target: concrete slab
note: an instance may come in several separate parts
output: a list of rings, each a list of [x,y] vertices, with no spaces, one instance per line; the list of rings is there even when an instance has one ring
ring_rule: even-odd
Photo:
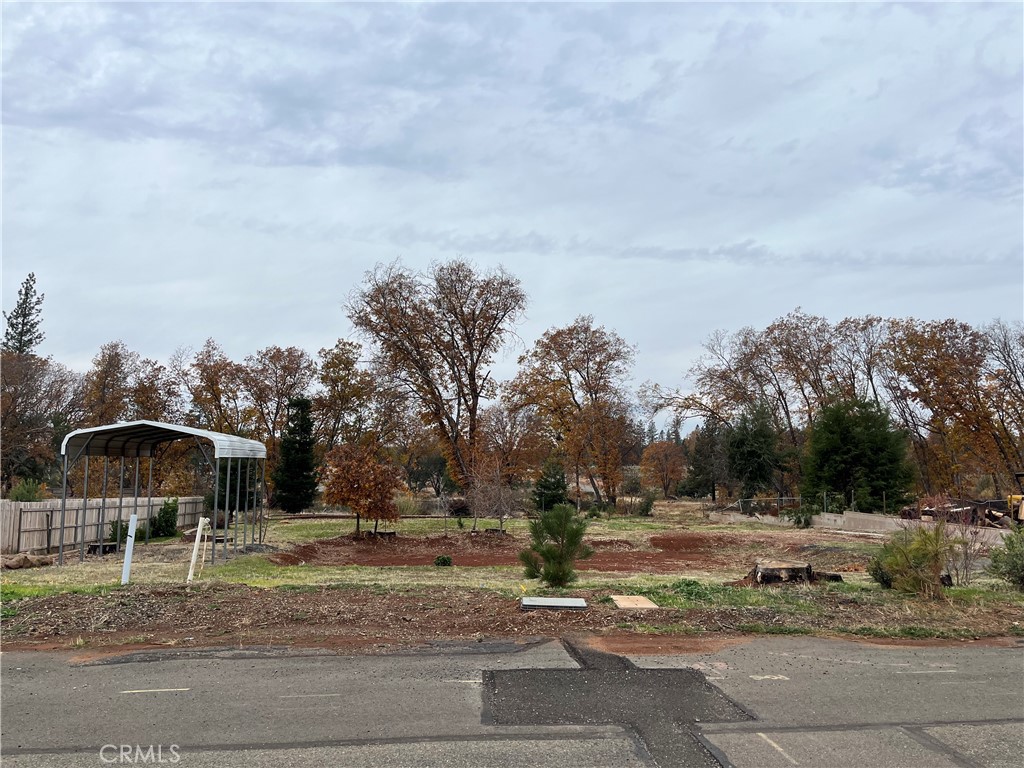
[[[611,599],[616,606],[621,609],[629,609],[638,610],[655,609],[659,607],[652,601],[646,597],[640,596],[612,595]]]
[[[536,597],[525,597],[521,599],[521,610],[583,610],[587,608],[587,604],[585,600],[580,598],[558,598]]]

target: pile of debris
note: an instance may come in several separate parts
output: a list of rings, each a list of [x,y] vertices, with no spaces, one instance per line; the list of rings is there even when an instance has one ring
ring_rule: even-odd
[[[901,511],[901,517],[908,519],[919,519],[923,521],[944,521],[951,523],[1004,528],[1010,527],[1015,518],[1016,510],[1011,508],[1011,499],[978,500],[960,499],[944,497],[929,497],[921,500],[918,504],[908,507]]]
[[[2,558],[2,569],[20,569],[53,565],[56,555],[46,555],[44,556],[20,553],[13,556]]]

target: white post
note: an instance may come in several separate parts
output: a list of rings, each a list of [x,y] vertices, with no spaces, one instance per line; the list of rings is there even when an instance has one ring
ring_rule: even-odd
[[[130,517],[126,542],[124,563],[122,572],[121,583],[123,585],[127,584],[129,580],[134,541],[138,519],[138,514],[132,514]]]
[[[187,578],[187,584],[191,584],[193,580],[195,566],[199,552],[200,542],[204,535],[206,527],[210,524],[209,518],[200,517],[198,526],[189,570]]]

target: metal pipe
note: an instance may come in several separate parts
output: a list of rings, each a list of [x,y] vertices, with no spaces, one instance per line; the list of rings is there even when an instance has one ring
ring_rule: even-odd
[[[227,469],[225,487],[225,506],[224,533],[223,552],[226,560],[228,551],[227,538],[228,521],[231,503],[230,496],[231,462],[230,455],[227,460]]]
[[[248,529],[247,525],[248,521],[249,509],[250,478],[251,470],[251,457],[246,457],[246,490],[243,521],[243,546],[247,548],[248,542]]]
[[[89,455],[86,453],[84,468],[83,499],[81,522],[81,538],[79,544],[79,562],[84,563],[86,530],[88,513],[88,497],[89,475]],[[76,526],[76,536],[79,534]]]
[[[233,535],[233,551],[237,554],[238,515],[240,509],[240,505],[239,501],[241,489],[241,456],[237,461],[237,468],[235,507],[235,521]],[[244,550],[244,540],[243,542],[243,552]]]
[[[61,514],[61,518],[59,544],[59,552],[58,561],[59,565],[63,565],[63,548],[65,527],[68,465],[68,456],[64,453],[63,460],[62,485]]]
[[[100,514],[97,533],[97,538],[99,553],[102,557],[104,553],[104,532],[106,517],[106,501],[108,484],[109,456],[104,456],[104,462],[102,492]]]
[[[138,513],[139,489],[141,456],[137,453],[135,464],[134,487],[134,498],[133,513],[137,519]]]
[[[213,510],[212,529],[211,564],[215,563],[217,522],[218,516],[219,492],[219,474],[220,458],[216,456],[214,469],[215,481],[214,506]]]
[[[115,552],[120,554],[120,531],[123,524],[123,498],[125,459],[123,453],[120,458],[119,479],[118,517],[118,533],[115,544]]]
[[[260,528],[259,529],[259,544],[263,543],[265,534],[264,525],[265,521],[266,481],[266,458],[257,460],[259,475],[259,481],[257,491],[259,495],[259,509],[258,516]]]
[[[150,535],[150,530],[152,526],[152,494],[153,472],[153,454],[151,447],[149,458],[148,478],[147,501],[147,522],[145,540],[148,545]]]

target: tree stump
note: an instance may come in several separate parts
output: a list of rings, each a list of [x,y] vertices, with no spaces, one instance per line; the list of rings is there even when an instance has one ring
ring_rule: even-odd
[[[806,562],[765,559],[759,559],[749,577],[755,582],[761,584],[801,582],[810,583],[812,579],[812,570],[810,564]]]

